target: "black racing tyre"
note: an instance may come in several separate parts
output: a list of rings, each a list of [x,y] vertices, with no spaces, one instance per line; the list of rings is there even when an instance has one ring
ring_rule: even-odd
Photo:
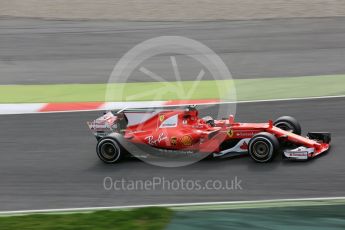
[[[280,148],[278,139],[273,135],[264,131],[253,136],[249,142],[248,151],[249,154],[252,159],[256,162],[261,163],[265,163],[273,160],[279,151]]]
[[[273,124],[277,127],[286,131],[289,131],[295,134],[300,135],[301,135],[301,127],[298,121],[294,117],[288,116],[282,116],[275,120]]]
[[[109,137],[105,137],[101,139],[100,139],[98,143],[97,142],[96,150],[98,157],[105,163],[110,164],[119,162],[123,157],[124,153],[124,149],[116,139]]]

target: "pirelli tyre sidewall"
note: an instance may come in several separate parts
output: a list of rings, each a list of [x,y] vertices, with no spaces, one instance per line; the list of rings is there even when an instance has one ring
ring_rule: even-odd
[[[104,162],[108,164],[111,164],[119,162],[123,157],[124,153],[123,149],[119,142],[114,138],[110,137],[104,137],[98,141],[96,148],[96,151],[99,158]]]
[[[279,151],[279,142],[277,138],[273,135],[264,131],[253,136],[249,142],[248,152],[251,158],[256,162],[260,163],[264,163],[272,161],[275,157]]]

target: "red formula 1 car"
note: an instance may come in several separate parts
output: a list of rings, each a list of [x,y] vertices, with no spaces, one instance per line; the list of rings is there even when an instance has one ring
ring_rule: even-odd
[[[301,136],[301,127],[295,118],[287,116],[281,117],[274,121],[269,121],[266,123],[240,123],[234,121],[234,117],[231,114],[227,119],[215,120],[208,116],[203,118],[199,118],[197,109],[193,106],[189,106],[184,108],[154,110],[149,112],[141,110],[123,110],[116,113],[110,112],[91,122],[87,122],[89,127],[96,137],[98,141],[96,149],[98,157],[103,161],[107,163],[113,163],[117,162],[124,156],[127,151],[123,146],[123,141],[139,146],[149,146],[153,149],[167,150],[174,154],[180,151],[188,151],[201,153],[221,158],[243,154],[248,154],[254,161],[262,163],[271,161],[281,152],[284,158],[298,160],[307,160],[327,151],[330,146],[331,137],[330,133],[322,132],[309,132],[306,137]]]

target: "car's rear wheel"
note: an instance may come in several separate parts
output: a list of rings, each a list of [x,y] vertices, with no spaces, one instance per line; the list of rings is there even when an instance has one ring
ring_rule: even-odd
[[[301,134],[301,127],[298,121],[294,117],[288,116],[283,116],[281,117],[280,117],[276,120],[275,120],[273,124],[277,127],[286,131],[292,132],[293,133],[299,135]]]
[[[119,162],[123,157],[123,149],[122,147],[117,140],[116,140],[112,138],[107,137],[100,139],[96,147],[96,151],[99,158],[104,162],[110,164]]]
[[[273,160],[279,151],[279,143],[277,138],[273,135],[264,131],[253,136],[249,142],[249,144],[248,151],[250,156],[255,162],[264,163],[268,162]]]

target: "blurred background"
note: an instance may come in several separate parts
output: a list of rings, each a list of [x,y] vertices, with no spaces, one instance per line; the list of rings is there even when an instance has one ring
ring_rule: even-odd
[[[86,0],[0,0],[0,115],[0,162],[0,215],[18,214],[25,210],[51,210],[57,215],[0,217],[0,229],[37,229],[40,223],[43,229],[74,229],[81,226],[85,229],[117,228],[122,229],[210,229],[289,228],[306,229],[345,229],[345,202],[343,198],[345,189],[344,145],[345,84],[345,0],[220,0],[216,1],[202,0],[175,1],[159,0],[98,1]],[[264,165],[254,164],[247,158],[229,159],[222,161],[203,161],[183,168],[164,168],[148,165],[138,160],[130,160],[117,165],[103,165],[97,158],[95,151],[96,143],[85,123],[101,115],[101,111],[65,112],[71,110],[101,110],[105,99],[106,85],[115,65],[125,53],[139,43],[158,36],[181,36],[194,39],[206,45],[222,58],[232,75],[231,84],[235,84],[238,102],[236,120],[246,122],[263,122],[284,115],[294,116],[301,122],[304,135],[309,131],[328,131],[332,133],[332,149],[328,154],[309,162],[288,162],[280,160]],[[173,180],[187,179],[200,181],[241,179],[243,190],[208,190],[204,191],[186,190],[106,190],[103,184],[104,178],[134,180],[150,180],[157,176]],[[146,61],[146,67],[163,78],[159,82],[136,70],[129,80],[129,95],[159,87],[162,82],[176,82],[168,53]],[[181,72],[182,87],[188,90],[200,70],[196,63],[177,55],[176,60]],[[206,73],[199,88],[188,100],[218,100],[213,83],[219,81]],[[140,209],[124,208],[118,211],[105,207],[146,205],[151,206],[159,204],[177,204],[170,207]],[[91,213],[74,214],[67,218],[58,212],[69,207],[75,213],[86,207],[90,207]],[[248,203],[217,203],[188,207],[182,204],[200,202],[230,202],[234,201]],[[220,105],[203,110],[203,115],[212,114]],[[93,212],[95,207],[112,211]],[[161,100],[176,100],[176,98],[162,97]],[[144,103],[139,98],[135,103]]]

